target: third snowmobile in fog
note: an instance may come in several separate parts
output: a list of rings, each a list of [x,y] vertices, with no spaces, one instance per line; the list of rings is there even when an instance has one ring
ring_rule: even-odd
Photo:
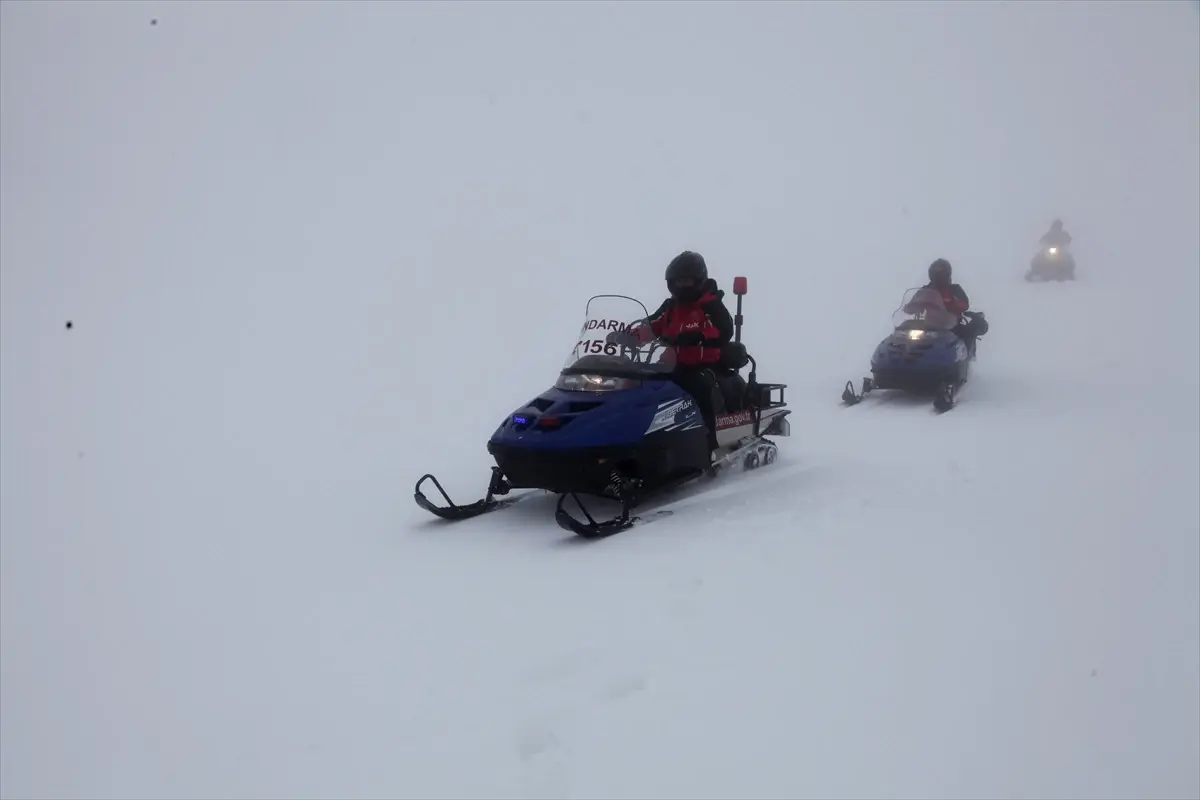
[[[455,505],[432,474],[423,475],[413,491],[417,505],[446,520],[462,520],[510,505],[536,492],[507,497],[512,489],[546,490],[560,495],[554,519],[562,527],[586,538],[599,538],[627,529],[642,520],[631,513],[649,497],[707,475],[714,476],[731,465],[750,470],[777,460],[777,445],[766,437],[790,435],[783,385],[757,382],[757,365],[741,342],[742,297],[746,292],[746,278],[736,278],[733,287],[738,300],[733,340],[720,347],[720,360],[712,365],[716,452],[711,451],[711,434],[694,398],[674,380],[680,346],[654,334],[653,316],[639,300],[619,295],[599,295],[588,300],[583,327],[555,384],[504,418],[486,445],[495,462],[485,498],[468,505]],[[595,521],[578,496],[591,495],[620,503],[620,514],[606,522]],[[435,505],[421,490],[424,482],[431,481],[448,505]],[[567,512],[563,504],[570,495],[589,521],[583,522]],[[738,373],[749,364],[748,380]]]
[[[1047,233],[1041,237],[1038,251],[1031,261],[1029,268],[1024,277],[1026,281],[1034,282],[1075,280],[1075,261],[1070,249],[1072,238],[1064,228],[1061,220],[1055,219]]]
[[[1075,279],[1075,259],[1065,245],[1043,246],[1033,258],[1024,277],[1026,281],[1031,282],[1062,281]]]

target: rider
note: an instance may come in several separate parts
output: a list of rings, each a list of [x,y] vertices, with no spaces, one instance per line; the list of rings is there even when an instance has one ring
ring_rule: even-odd
[[[675,348],[676,362],[671,379],[694,399],[708,429],[709,451],[717,451],[714,397],[717,384],[713,368],[721,361],[722,347],[733,339],[734,321],[723,302],[724,293],[709,276],[704,258],[696,252],[684,251],[671,260],[665,272],[665,278],[670,296],[648,318],[649,327],[656,336]]]
[[[1040,242],[1043,246],[1064,248],[1071,244],[1072,238],[1065,230],[1061,219],[1055,219],[1052,223],[1050,229],[1041,237]]]
[[[952,271],[951,264],[945,258],[937,258],[928,269],[929,283],[924,287],[936,290],[941,295],[944,306],[960,320],[953,330],[956,335],[963,339],[972,355],[975,353],[977,338],[987,332],[988,324],[983,314],[974,314],[962,321],[969,308],[969,298],[961,286],[951,281]]]

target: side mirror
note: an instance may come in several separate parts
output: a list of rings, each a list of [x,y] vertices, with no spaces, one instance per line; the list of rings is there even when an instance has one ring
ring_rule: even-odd
[[[747,294],[747,280],[745,276],[734,277],[733,284],[733,293],[738,296],[741,296]]]

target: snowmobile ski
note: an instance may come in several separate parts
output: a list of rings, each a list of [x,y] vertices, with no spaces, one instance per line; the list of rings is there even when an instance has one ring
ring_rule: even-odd
[[[560,527],[573,533],[580,538],[591,540],[607,538],[618,533],[659,520],[672,515],[673,511],[669,509],[662,509],[649,512],[643,515],[630,515],[629,510],[625,508],[619,517],[600,522],[594,520],[576,494],[561,495],[555,514],[555,521]],[[572,497],[582,512],[589,520],[585,523],[575,518],[564,510],[563,505],[568,497]]]
[[[650,512],[644,516],[635,515],[633,511],[645,498],[638,496],[638,481],[629,480],[613,485],[609,499],[615,499],[622,503],[621,513],[610,519],[597,522],[575,492],[561,495],[556,506],[555,521],[560,527],[586,539],[604,538],[640,525],[655,521],[673,513],[669,508]],[[686,475],[661,488],[655,494],[677,488],[703,478],[714,479],[727,472],[731,467],[739,463],[744,471],[775,463],[779,447],[773,442],[762,437],[746,439],[733,449],[717,457],[709,468],[703,472]],[[586,522],[571,515],[564,509],[567,497],[572,497],[583,515],[587,518]]]
[[[496,495],[507,495],[510,489],[497,467],[492,467],[492,477],[485,498],[466,505],[458,505],[453,502],[435,476],[428,474],[419,479],[414,488],[414,498],[417,505],[442,519],[449,521],[461,521],[514,505],[522,500],[544,493],[536,490],[497,500]],[[426,480],[431,481],[446,502],[446,506],[440,506],[429,500],[421,490],[421,486]]]

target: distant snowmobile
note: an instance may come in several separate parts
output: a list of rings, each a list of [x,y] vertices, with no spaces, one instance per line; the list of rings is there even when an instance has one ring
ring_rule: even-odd
[[[538,489],[560,494],[554,518],[560,527],[586,538],[602,538],[646,521],[630,514],[648,498],[736,464],[749,470],[776,461],[777,445],[766,437],[791,435],[783,385],[757,382],[757,365],[741,343],[742,299],[746,292],[746,278],[736,278],[733,289],[738,298],[734,340],[723,348],[715,396],[718,452],[710,452],[707,429],[694,400],[671,380],[676,350],[656,339],[642,344],[631,336],[618,345],[609,334],[645,325],[650,314],[639,300],[619,295],[599,295],[589,299],[581,332],[555,385],[506,417],[486,445],[496,462],[485,498],[465,506],[455,505],[433,475],[425,474],[413,489],[417,505],[446,520],[463,520],[510,505],[535,492],[504,498],[513,489]],[[594,520],[579,498],[582,493],[620,502],[621,514],[603,523]],[[448,505],[438,507],[421,492],[423,482],[431,480]],[[563,505],[569,495],[588,519],[586,523],[568,514]],[[747,381],[738,373],[747,363],[751,368]]]
[[[842,395],[843,404],[856,405],[870,392],[883,389],[894,389],[917,394],[933,394],[936,411],[945,411],[954,407],[959,389],[968,382],[971,361],[976,356],[966,341],[955,332],[960,323],[959,316],[946,309],[941,293],[928,287],[907,290],[902,306],[893,314],[894,331],[878,345],[871,360],[871,377],[863,377],[861,393],[855,394],[852,380],[847,382]],[[963,315],[970,319],[984,317],[983,313],[967,311]]]
[[[1035,282],[1075,280],[1075,259],[1067,247],[1062,245],[1043,246],[1032,259],[1029,269],[1024,277],[1026,281]]]

